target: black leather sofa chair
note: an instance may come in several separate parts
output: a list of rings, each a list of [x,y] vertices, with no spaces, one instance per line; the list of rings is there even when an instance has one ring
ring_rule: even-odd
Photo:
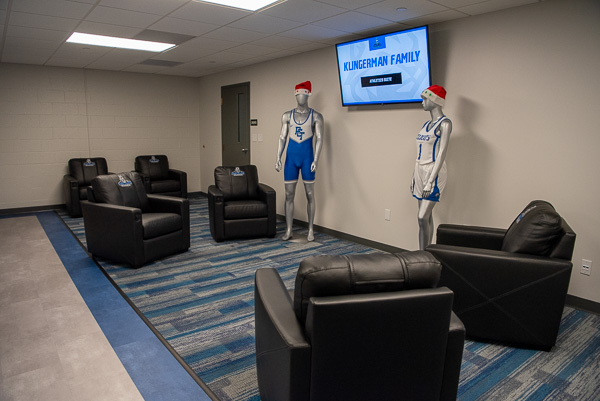
[[[158,194],[178,197],[187,198],[188,194],[187,187],[187,173],[183,171],[169,168],[169,163],[167,155],[143,155],[135,157],[134,165],[135,171],[139,173],[144,183],[147,194]]]
[[[64,175],[63,180],[63,191],[67,212],[72,217],[82,217],[80,201],[87,199],[87,188],[90,184],[92,179],[99,175],[109,174],[106,159],[102,157],[95,158],[73,158],[68,161],[68,174]]]
[[[211,234],[215,241],[220,242],[227,239],[261,237],[274,237],[276,233],[276,193],[273,188],[265,184],[259,183],[257,168],[253,165],[235,167],[217,167],[214,172],[215,184],[208,187],[209,217]]]
[[[432,253],[444,265],[439,285],[448,286],[455,294],[454,311],[464,323],[469,339],[499,342],[534,349],[549,350],[555,345],[571,275],[572,265],[571,261],[576,235],[550,203],[543,201],[532,201],[519,215],[508,229],[443,224],[438,227],[436,244],[428,246],[426,250]]]
[[[456,401],[465,334],[464,326],[452,312],[453,294],[448,288],[436,288],[442,267],[433,256],[423,251],[395,254],[381,254],[309,257],[300,263],[292,296],[275,269],[257,269],[255,276],[255,314],[257,373],[261,400],[265,401],[398,400]]]
[[[88,200],[82,203],[85,233],[88,251],[93,255],[117,262],[127,264],[134,268],[138,268],[147,263],[190,248],[189,199],[158,195],[147,195],[139,174],[132,172],[123,173],[99,176],[94,179],[88,189]]]

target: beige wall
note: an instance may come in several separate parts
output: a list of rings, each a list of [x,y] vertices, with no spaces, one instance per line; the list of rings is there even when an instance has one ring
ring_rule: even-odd
[[[485,15],[457,20],[431,26],[433,81],[446,87],[448,94],[446,112],[454,124],[448,157],[449,182],[441,202],[434,211],[435,224],[446,222],[505,227],[531,199],[550,200],[578,234],[570,294],[600,302],[600,215],[596,207],[600,193],[597,183],[600,142],[596,117],[600,107],[600,80],[596,77],[600,58],[600,3],[593,0],[549,0],[544,2]],[[323,114],[326,122],[325,143],[316,181],[317,216],[316,224],[379,242],[410,249],[417,248],[416,202],[408,192],[415,155],[414,137],[428,116],[419,105],[349,108],[341,108],[334,47],[200,79],[202,97],[200,138],[202,149],[202,190],[212,183],[212,169],[220,163],[220,120],[211,117],[219,114],[220,86],[247,81],[251,83],[251,117],[260,120],[251,132],[263,135],[263,142],[252,142],[252,162],[258,166],[261,180],[275,187],[278,193],[278,213],[283,214],[283,176],[274,170],[281,114],[295,105],[292,86],[307,79],[312,80],[314,91],[309,104]],[[304,192],[299,188],[296,200],[296,218],[306,221]],[[582,258],[594,260],[591,278],[579,273]],[[391,209],[391,221],[384,221],[385,208]]]
[[[0,209],[63,203],[59,184],[69,158],[104,154],[112,171],[130,170],[137,153],[168,153],[174,167],[188,171],[190,191],[205,191],[212,182],[213,168],[221,163],[220,86],[251,82],[251,116],[260,122],[251,132],[263,140],[251,142],[252,162],[259,167],[260,180],[275,187],[278,193],[278,213],[283,214],[283,176],[274,170],[281,114],[295,106],[293,85],[311,79],[314,91],[309,104],[324,114],[326,125],[324,147],[316,181],[317,225],[410,250],[417,248],[416,202],[408,191],[415,155],[415,135],[428,116],[419,105],[341,108],[334,47],[198,79],[5,64],[0,66]],[[436,224],[447,222],[506,227],[530,199],[549,199],[579,235],[573,260],[575,267],[568,293],[600,303],[600,215],[595,207],[600,195],[597,183],[598,159],[595,154],[600,147],[596,116],[600,107],[600,82],[596,73],[600,60],[600,4],[595,0],[551,0],[526,6],[430,26],[433,80],[449,89],[446,110],[454,125],[448,157],[449,184],[434,214]],[[306,220],[304,192],[298,188],[295,218]],[[580,274],[581,258],[594,260],[591,278]],[[385,208],[391,209],[391,221],[384,221]]]
[[[62,177],[67,171],[67,160],[76,157],[102,156],[106,158],[110,171],[117,172],[133,170],[135,156],[142,154],[168,154],[172,167],[188,171],[189,191],[198,191],[200,179],[199,134],[197,79],[102,71],[9,64],[0,64],[0,187],[0,209],[59,204],[63,202]]]

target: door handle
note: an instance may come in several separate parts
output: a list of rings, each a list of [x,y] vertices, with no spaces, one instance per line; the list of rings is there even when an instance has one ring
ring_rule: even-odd
[[[244,147],[241,151],[245,153],[249,152],[247,151],[249,150],[245,148]]]

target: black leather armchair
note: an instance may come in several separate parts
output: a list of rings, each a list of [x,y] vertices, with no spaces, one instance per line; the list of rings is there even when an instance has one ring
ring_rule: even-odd
[[[381,254],[309,257],[300,263],[292,297],[275,269],[257,269],[255,277],[255,314],[257,373],[261,401],[402,400],[456,400],[465,335],[464,326],[452,312],[453,294],[448,288],[436,288],[441,269],[439,262],[427,252],[418,251],[396,254]]]
[[[96,176],[108,174],[108,169],[106,159],[101,156],[96,158],[76,158],[68,160],[68,174],[64,175],[63,180],[63,193],[68,214],[72,217],[82,217],[80,201],[87,199],[87,187]]]
[[[178,197],[187,198],[188,194],[187,187],[187,172],[169,168],[169,163],[167,155],[143,155],[136,157],[134,163],[135,171],[139,173],[144,183],[147,194],[159,194]]]
[[[220,242],[228,239],[258,237],[274,237],[276,233],[276,194],[272,187],[265,184],[259,183],[257,169],[254,165],[235,167],[217,167],[214,172],[215,184],[208,187],[209,217],[211,234],[215,241]]]
[[[558,214],[550,203],[543,201],[532,201],[522,212],[508,229],[443,224],[438,227],[436,244],[428,246],[426,250],[432,253],[443,265],[440,285],[449,287],[455,294],[454,311],[464,323],[469,338],[507,343],[518,346],[544,350],[550,350],[555,344],[563,311],[572,269],[571,261],[576,235],[563,218]]]
[[[175,253],[186,251],[190,246],[189,199],[158,195],[147,195],[139,174],[132,172],[121,173],[95,177],[88,190],[88,200],[82,203],[85,233],[88,251],[95,256],[99,256],[120,263],[128,264],[134,268],[139,268],[144,264]]]

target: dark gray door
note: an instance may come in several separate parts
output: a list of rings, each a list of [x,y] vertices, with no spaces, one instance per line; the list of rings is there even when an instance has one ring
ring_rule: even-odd
[[[238,166],[250,164],[250,99],[249,95],[250,85],[249,83],[221,87],[222,105],[221,113],[222,129],[222,165],[227,166]]]

